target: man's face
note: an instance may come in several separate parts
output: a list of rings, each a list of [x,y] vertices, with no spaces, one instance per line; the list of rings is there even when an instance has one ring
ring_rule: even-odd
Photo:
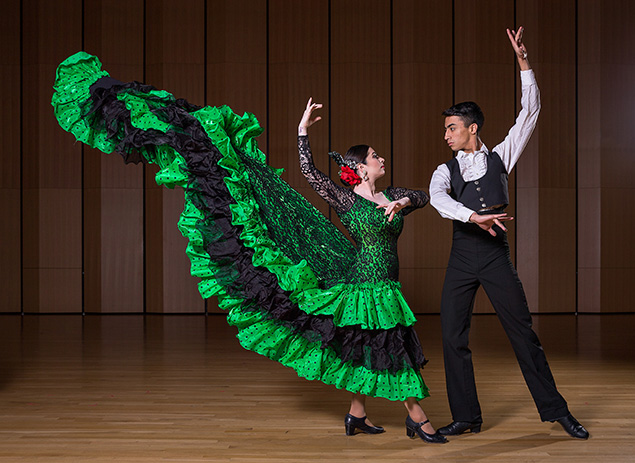
[[[476,134],[477,124],[471,124],[468,128],[459,116],[449,116],[445,118],[445,134],[444,138],[451,149],[455,152],[466,149],[469,143]]]

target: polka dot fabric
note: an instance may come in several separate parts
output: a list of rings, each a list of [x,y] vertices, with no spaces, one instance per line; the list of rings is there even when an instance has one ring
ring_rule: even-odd
[[[228,322],[238,328],[238,338],[242,346],[294,369],[300,377],[320,381],[353,392],[395,400],[429,395],[418,369],[426,362],[412,326],[415,319],[402,296],[395,277],[396,238],[401,230],[402,216],[393,223],[389,243],[380,239],[362,248],[352,245],[336,228],[279,177],[280,172],[270,168],[253,138],[263,132],[253,115],[236,116],[230,108],[196,107],[167,93],[139,83],[118,84],[96,91],[90,87],[108,77],[97,58],[81,52],[64,61],[58,69],[52,103],[61,126],[80,140],[107,153],[119,151],[127,162],[135,159],[159,165],[156,182],[169,188],[183,186],[186,199],[178,227],[188,239],[187,253],[192,263],[192,275],[200,278],[199,289],[203,297],[218,297],[220,307],[228,311]],[[293,220],[304,220],[298,230],[321,230],[301,238],[330,239],[314,244],[320,251],[305,258],[294,250],[294,234],[275,217],[278,206],[305,211]],[[368,219],[381,223],[372,205],[361,203],[351,210],[347,226],[369,232]],[[339,265],[322,265],[329,259],[341,258]],[[353,261],[362,266],[351,273]],[[276,195],[286,201],[266,200]]]

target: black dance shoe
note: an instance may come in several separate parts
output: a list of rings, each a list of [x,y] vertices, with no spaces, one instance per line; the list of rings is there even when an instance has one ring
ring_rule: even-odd
[[[359,418],[354,416],[348,413],[345,418],[345,425],[346,435],[350,436],[355,434],[357,430],[367,434],[377,434],[385,432],[384,427],[372,426],[365,423],[366,416]]]
[[[437,443],[441,444],[449,442],[444,436],[440,435],[438,431],[433,434],[429,434],[422,430],[423,425],[429,422],[429,420],[422,422],[418,423],[411,419],[412,418],[408,415],[405,422],[406,426],[406,433],[409,438],[415,438],[415,434],[419,436],[424,442],[431,443]]]
[[[589,434],[587,430],[570,414],[565,417],[557,420],[556,420],[570,436],[579,439],[589,439]]]
[[[481,423],[476,422],[454,421],[446,426],[442,427],[438,429],[438,433],[442,435],[459,435],[469,430],[473,433],[479,433],[481,429]]]

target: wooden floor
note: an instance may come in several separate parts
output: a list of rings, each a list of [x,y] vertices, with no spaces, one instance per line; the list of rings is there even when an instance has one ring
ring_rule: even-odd
[[[403,405],[380,399],[369,399],[369,416],[388,431],[383,435],[346,437],[342,426],[350,395],[332,387],[298,378],[293,371],[242,349],[222,316],[23,316],[4,315],[0,319],[0,462],[309,462],[313,461],[356,462],[457,461],[498,462],[632,462],[635,458],[635,356],[634,339],[635,315],[536,315],[535,326],[545,348],[557,383],[575,416],[587,427],[592,437],[587,442],[568,438],[557,424],[541,423],[512,353],[495,316],[474,316],[472,346],[484,420],[482,433],[455,437],[447,445],[431,445],[405,437]],[[422,403],[434,426],[448,424],[450,417],[445,392],[438,316],[422,316],[417,326],[429,363],[423,373],[433,395]]]

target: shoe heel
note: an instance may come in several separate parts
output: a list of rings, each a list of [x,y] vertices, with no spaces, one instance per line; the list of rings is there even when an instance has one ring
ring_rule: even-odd
[[[413,429],[407,428],[406,429],[406,433],[407,437],[411,438],[412,440],[415,436],[415,431]]]
[[[481,430],[481,425],[479,424],[471,429],[471,433],[475,434],[480,432]]]
[[[345,431],[347,436],[351,436],[355,434],[356,427],[352,424],[347,423],[345,426]]]

